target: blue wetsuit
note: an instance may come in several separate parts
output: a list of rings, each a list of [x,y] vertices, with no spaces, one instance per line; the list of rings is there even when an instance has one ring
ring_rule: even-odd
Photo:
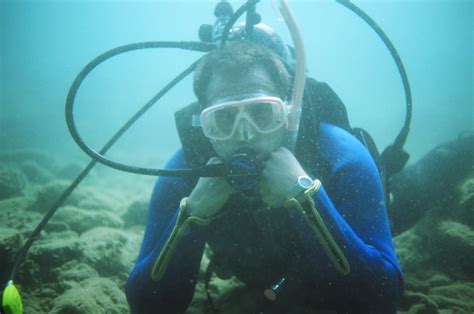
[[[150,276],[153,265],[175,224],[180,200],[190,194],[196,182],[184,177],[161,177],[157,180],[150,203],[148,220],[140,253],[127,283],[126,294],[132,311],[140,313],[180,313],[185,311],[192,299],[205,243],[214,243],[222,265],[230,264],[229,269],[250,287],[266,287],[273,282],[267,282],[284,276],[288,281],[289,291],[297,291],[298,295],[306,295],[306,301],[290,296],[287,301],[304,302],[314,300],[315,308],[334,309],[340,312],[383,313],[395,313],[403,290],[403,278],[392,243],[381,180],[373,159],[362,144],[346,131],[333,125],[322,123],[320,127],[320,156],[328,165],[328,174],[324,179],[322,188],[313,196],[318,211],[348,260],[351,268],[350,274],[344,276],[336,272],[307,224],[299,213],[293,210],[262,210],[256,219],[252,209],[222,209],[231,212],[230,217],[223,217],[219,223],[207,226],[192,225],[179,242],[162,279],[156,283]],[[180,149],[167,164],[166,169],[187,167],[183,153]],[[268,215],[273,217],[267,227],[277,223],[278,227],[267,229],[259,227]],[[255,232],[246,232],[247,228],[263,230],[258,237]],[[218,241],[220,236],[227,236],[227,244]],[[280,243],[284,250],[279,250],[275,243]],[[230,200],[226,207],[235,207]]]

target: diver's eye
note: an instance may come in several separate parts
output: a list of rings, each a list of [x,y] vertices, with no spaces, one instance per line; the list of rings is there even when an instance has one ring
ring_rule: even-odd
[[[215,113],[215,118],[216,126],[222,131],[226,132],[230,132],[232,129],[234,125],[236,117],[238,113],[238,109],[234,108],[222,108],[224,109],[217,110]]]
[[[260,128],[265,129],[272,126],[274,119],[273,109],[273,105],[269,103],[256,103],[249,106],[246,110],[253,120],[256,125]]]

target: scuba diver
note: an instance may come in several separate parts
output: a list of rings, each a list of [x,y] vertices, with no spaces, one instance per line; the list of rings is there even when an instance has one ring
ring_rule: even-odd
[[[269,27],[259,22],[249,27],[247,23],[232,29],[227,44],[205,55],[195,71],[193,85],[198,101],[176,113],[176,121],[183,146],[168,161],[165,168],[169,170],[222,163],[231,160],[259,168],[258,176],[233,179],[222,177],[158,177],[152,194],[144,237],[139,255],[126,285],[126,294],[132,313],[183,313],[192,301],[206,242],[212,251],[209,271],[225,278],[233,275],[254,292],[259,307],[254,312],[292,313],[296,306],[303,304],[313,309],[363,313],[395,313],[403,291],[403,277],[392,243],[387,213],[383,182],[374,159],[364,145],[352,134],[342,102],[327,84],[305,77],[304,71],[298,70],[298,56],[302,55],[302,46],[296,42],[294,55]],[[299,113],[302,119],[297,124],[297,137],[292,140]],[[297,108],[298,97],[303,98],[302,109]]]
[[[394,46],[376,23],[355,5],[346,0],[335,0],[366,21],[387,46],[399,70],[405,91],[407,112],[404,126],[393,143],[379,154],[369,134],[361,128],[351,128],[344,104],[327,84],[307,77],[303,44],[293,17],[284,0],[280,0],[282,13],[293,40],[294,47],[287,46],[271,28],[263,23],[255,8],[259,0],[249,0],[234,12],[230,4],[223,0],[216,5],[214,25],[203,24],[199,30],[200,42],[141,42],[118,47],[101,54],[85,66],[73,82],[66,99],[66,122],[73,139],[92,160],[53,204],[18,252],[2,292],[2,312],[18,314],[23,312],[21,297],[14,283],[17,271],[40,232],[68,197],[98,162],[116,169],[138,174],[159,176],[150,201],[148,218],[141,250],[126,285],[126,295],[132,312],[183,313],[191,302],[198,279],[201,258],[207,243],[213,254],[204,278],[210,305],[212,300],[208,287],[212,273],[224,278],[234,275],[255,293],[259,312],[292,313],[295,306],[304,305],[312,309],[331,309],[340,312],[395,312],[403,291],[403,276],[393,248],[387,214],[387,180],[406,165],[409,156],[403,149],[409,130],[412,105],[410,86],[402,63]],[[99,65],[110,58],[131,51],[150,48],[176,48],[208,53],[172,80],[127,121],[98,152],[87,145],[79,134],[74,121],[74,102],[83,80]],[[182,146],[161,170],[120,164],[103,156],[119,138],[152,106],[185,77],[194,71],[194,91],[198,101],[176,112],[176,123]],[[234,24],[246,12],[246,23]]]

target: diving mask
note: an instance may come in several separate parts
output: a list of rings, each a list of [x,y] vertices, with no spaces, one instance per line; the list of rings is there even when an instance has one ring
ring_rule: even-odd
[[[213,140],[226,140],[231,138],[244,120],[258,132],[262,134],[267,134],[275,131],[287,124],[287,106],[280,98],[271,96],[259,96],[257,97],[247,98],[240,100],[234,100],[221,102],[211,106],[203,110],[200,116],[201,122],[201,126],[205,136]]]

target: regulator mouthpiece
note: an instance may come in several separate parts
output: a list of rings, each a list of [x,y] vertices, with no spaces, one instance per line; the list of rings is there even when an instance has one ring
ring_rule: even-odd
[[[227,179],[230,184],[238,191],[242,192],[251,190],[258,184],[258,180],[262,169],[263,169],[263,164],[255,150],[248,147],[244,147],[237,152],[227,163],[228,170]]]

